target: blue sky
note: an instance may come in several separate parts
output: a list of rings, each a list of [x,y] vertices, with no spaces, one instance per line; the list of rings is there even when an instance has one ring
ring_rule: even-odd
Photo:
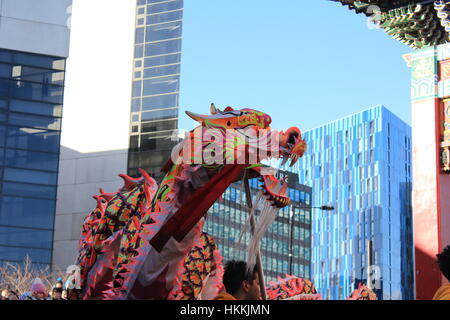
[[[402,58],[403,54],[411,52],[409,47],[393,39],[381,30],[368,28],[366,16],[358,15],[337,3],[324,0],[184,0],[184,15],[180,99],[180,128],[191,129],[194,123],[184,114],[185,109],[199,113],[209,113],[209,103],[214,102],[221,110],[226,106],[254,108],[270,114],[273,120],[271,127],[281,129],[296,125],[303,131],[381,103],[410,125],[410,71]]]

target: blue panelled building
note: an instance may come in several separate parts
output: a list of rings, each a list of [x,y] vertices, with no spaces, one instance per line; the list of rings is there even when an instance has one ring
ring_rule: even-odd
[[[28,255],[35,268],[46,268],[51,266],[54,230],[61,129],[66,62],[69,52],[70,31],[68,22],[71,0],[61,0],[57,3],[45,1],[40,5],[39,10],[30,10],[37,2],[33,0],[2,0],[0,14],[0,266],[7,263],[21,264]]]
[[[22,262],[26,256],[30,257],[35,266],[48,266],[51,262],[58,170],[65,69],[65,58],[7,50],[0,50],[0,172],[1,182],[0,205],[0,260],[11,262]]]
[[[312,276],[316,287],[325,299],[346,299],[360,282],[368,284],[374,289],[380,299],[413,299],[413,243],[411,189],[411,128],[386,108],[381,105],[326,124],[305,132],[304,136],[308,144],[308,151],[291,170],[299,175],[300,183],[312,187],[312,206],[330,205],[334,207],[334,211],[312,210]]]

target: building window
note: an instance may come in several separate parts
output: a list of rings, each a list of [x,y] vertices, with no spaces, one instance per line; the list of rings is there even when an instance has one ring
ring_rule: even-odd
[[[59,161],[60,135],[65,72],[65,59],[42,55],[5,50],[0,50],[0,77],[0,93],[2,97],[0,101],[0,123],[0,146],[0,163],[5,166],[1,172],[0,217],[0,225],[15,225],[15,227],[0,227],[0,243],[1,259],[22,262],[25,255],[29,255],[37,266],[49,266],[51,254],[55,208],[57,176]]]

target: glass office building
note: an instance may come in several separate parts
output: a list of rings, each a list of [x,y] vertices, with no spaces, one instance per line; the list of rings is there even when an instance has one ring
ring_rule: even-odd
[[[65,58],[0,49],[0,261],[22,262],[27,254],[36,266],[49,266],[51,261],[59,156],[62,108],[65,72]]]
[[[137,0],[135,47],[131,111],[130,142],[128,161],[128,174],[135,176],[139,175],[137,169],[142,167],[158,180],[162,178],[160,170],[170,156],[170,152],[177,142],[171,137],[176,137],[176,130],[178,126],[179,88],[180,73],[181,45],[183,6],[183,0],[162,1],[158,0]]]
[[[382,105],[335,121],[305,132],[304,136],[308,144],[308,151],[291,170],[299,175],[300,183],[311,186],[313,196],[312,206],[327,204],[335,207],[334,211],[314,211],[312,222],[312,273],[315,286],[326,299],[345,299],[360,282],[372,284],[380,299],[413,299],[413,243],[411,189],[411,128]]]
[[[288,176],[288,192],[291,199],[290,205],[278,211],[278,215],[267,231],[261,242],[261,255],[266,282],[275,280],[278,276],[283,277],[288,274],[310,279],[311,275],[310,265],[311,257],[311,188],[300,184],[297,175],[289,172],[279,171],[278,177]],[[214,204],[209,210],[203,230],[213,236],[216,240],[221,253],[224,258],[225,262],[232,259],[247,261],[247,244],[251,235],[247,232],[242,244],[238,244],[239,236],[248,218],[248,210],[246,204],[246,197],[242,181],[230,185],[221,199]],[[249,180],[254,203],[255,196],[260,190],[258,179]]]

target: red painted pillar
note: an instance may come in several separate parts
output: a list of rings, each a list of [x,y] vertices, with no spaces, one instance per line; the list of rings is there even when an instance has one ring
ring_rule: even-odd
[[[443,282],[442,276],[436,263],[436,256],[445,246],[450,244],[450,175],[443,170],[445,166],[442,159],[443,149],[442,145],[444,137],[444,97],[450,97],[450,80],[448,84],[442,72],[445,68],[441,67],[446,59],[450,59],[450,46],[441,46],[428,48],[417,51],[407,57],[412,69],[412,110],[413,176],[413,207],[415,258],[415,287],[416,299],[431,299]]]

